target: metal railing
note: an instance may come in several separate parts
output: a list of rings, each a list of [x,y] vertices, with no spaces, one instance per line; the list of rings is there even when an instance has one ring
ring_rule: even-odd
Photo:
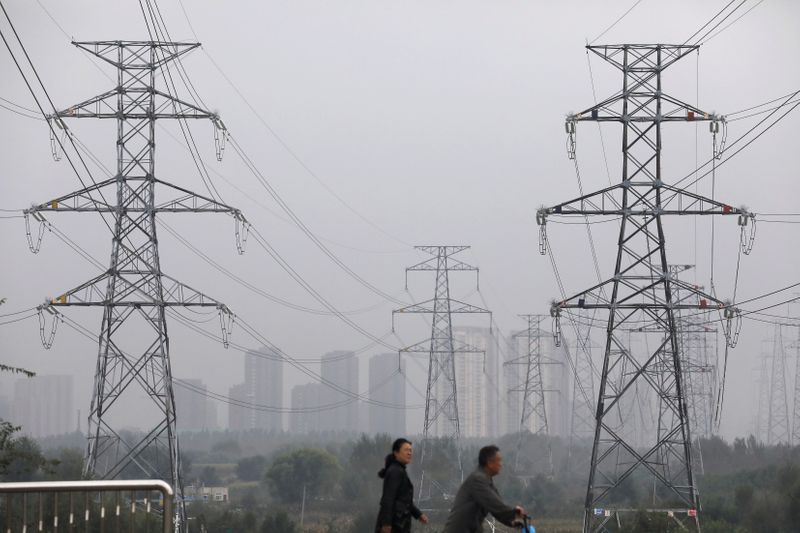
[[[133,533],[140,531],[158,533],[174,533],[174,492],[168,484],[159,480],[117,480],[111,481],[26,482],[14,483],[0,483],[0,522],[3,526],[2,533]]]

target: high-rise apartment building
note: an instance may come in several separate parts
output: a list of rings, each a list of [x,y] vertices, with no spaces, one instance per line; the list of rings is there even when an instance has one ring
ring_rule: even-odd
[[[373,434],[384,433],[394,437],[405,435],[406,431],[406,410],[399,406],[405,406],[406,389],[405,376],[405,361],[398,361],[398,353],[387,353],[373,356],[369,360],[369,391],[368,396],[371,401],[397,406],[396,408],[372,404],[368,405],[368,424],[369,432]]]
[[[292,388],[291,395],[291,403],[292,411],[289,417],[289,431],[293,433],[302,434],[306,434],[321,431],[323,425],[322,420],[328,416],[329,411],[320,411],[319,409],[322,404],[322,400],[324,385],[317,383],[307,383],[309,384],[298,385]]]
[[[252,350],[245,353],[243,383],[231,387],[229,395],[232,399],[254,406],[230,404],[229,409],[229,418],[228,427],[232,430],[247,430],[258,429],[278,432],[283,430],[283,414],[281,410],[283,406],[283,362],[280,355],[270,348],[263,347],[258,350]],[[265,406],[260,408],[256,406]]]
[[[173,387],[175,399],[177,427],[179,431],[193,431],[214,430],[218,429],[217,412],[217,406],[211,399],[206,396],[207,387],[203,381],[194,379],[181,380],[182,384],[177,384]]]
[[[247,352],[245,356],[245,374],[244,381],[246,388],[246,392],[256,405],[283,408],[283,361],[277,352],[267,347],[262,347],[260,350]],[[260,409],[251,411],[250,418],[251,422],[249,428],[281,432],[283,428],[283,414],[279,411]]]
[[[31,378],[21,378],[16,380],[14,384],[14,398],[12,412],[12,423],[22,426],[21,433],[33,437],[42,437],[69,433],[76,429],[74,405],[74,381],[72,376],[64,375],[38,375]]]
[[[252,403],[252,398],[249,399],[246,388],[246,384],[242,383],[230,387],[228,396],[235,401],[228,404],[228,428],[232,431],[241,431],[250,428],[250,417],[253,411],[234,402],[243,402]]]
[[[494,437],[500,434],[502,426],[502,413],[500,412],[501,390],[498,340],[488,328],[467,326],[452,327],[454,340],[458,345],[465,345],[486,353],[458,353],[455,358],[455,372],[460,434],[465,437]],[[440,379],[436,385],[436,395],[441,398],[445,393],[444,380]],[[443,421],[440,417],[433,426],[433,435],[440,435]]]
[[[322,404],[328,406],[341,403],[342,405],[325,411],[325,415],[321,421],[321,429],[326,431],[349,432],[355,432],[359,431],[358,422],[358,402],[352,396],[359,393],[359,362],[353,351],[334,351],[325,354],[322,358],[321,371],[322,379],[327,383],[323,385],[322,398]]]

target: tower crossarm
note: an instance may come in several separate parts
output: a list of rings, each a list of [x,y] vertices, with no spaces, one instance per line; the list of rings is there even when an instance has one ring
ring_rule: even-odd
[[[437,259],[439,258],[434,257],[407,268],[406,271],[437,271]],[[461,261],[448,258],[448,270],[453,271],[478,271],[478,268],[467,264]]]
[[[582,216],[595,215],[618,216],[637,216],[654,217],[660,215],[736,215],[753,219],[755,215],[743,208],[737,208],[723,202],[702,196],[680,188],[649,180],[637,181],[631,180],[608,187],[550,207],[540,208],[537,212],[537,224],[543,227],[548,216]],[[623,207],[623,196],[627,196],[627,207]]]
[[[71,42],[74,46],[87,52],[110,64],[118,69],[127,71],[134,70],[148,70],[159,67],[201,46],[200,43],[190,42],[142,41],[104,40],[106,41],[95,41]]]
[[[710,310],[717,309],[732,309],[734,304],[719,299],[701,290],[694,285],[671,277],[667,272],[657,276],[627,276],[622,272],[618,277],[608,279],[582,292],[560,301],[554,301],[551,305],[551,314],[557,315],[560,309],[612,309],[617,310],[666,309]],[[667,302],[663,296],[656,296],[649,302],[641,302],[641,295],[664,283],[669,283],[671,288],[689,292],[697,296],[695,301],[685,300],[678,302],[673,301]],[[614,284],[617,280],[620,285],[617,299],[613,305],[605,294],[609,293],[603,289]],[[651,283],[642,283],[648,279]]]
[[[393,314],[406,314],[410,313],[431,314],[436,312],[434,307],[436,302],[433,298],[424,302],[413,304],[399,309],[393,310]],[[462,313],[469,314],[486,313],[491,314],[491,311],[486,309],[451,298],[447,300],[449,301],[449,313]]]
[[[601,102],[596,104],[577,113],[570,113],[567,117],[567,122],[615,122],[624,123],[691,122],[713,122],[726,120],[723,116],[703,110],[691,104],[666,94],[661,93],[661,99],[662,111],[657,115],[650,105],[655,98],[655,88],[649,86],[644,80],[639,86],[624,93],[618,93]],[[620,108],[626,100],[638,99],[638,105],[629,107],[628,113],[622,113]],[[648,88],[648,92],[640,91],[644,88]]]
[[[25,214],[64,212],[86,212],[117,213],[121,211],[128,213],[227,213],[241,221],[247,222],[240,210],[206,196],[198,194],[173,184],[154,178],[138,178],[127,177],[123,186],[127,193],[125,202],[123,206],[105,202],[102,198],[117,200],[116,191],[111,190],[104,196],[102,191],[120,186],[118,178],[111,178],[72,193],[61,196],[25,210]],[[152,183],[159,185],[165,199],[150,207],[149,186]]]
[[[452,350],[449,346],[436,346],[432,348],[430,339],[429,338],[401,349],[399,353],[416,353],[451,354],[485,354],[486,350],[478,348],[457,339],[453,339],[452,344]]]
[[[76,306],[104,306],[141,308],[142,307],[212,307],[228,313],[230,312],[224,304],[165,274],[160,274],[162,289],[162,295],[155,295],[151,285],[156,283],[155,276],[142,276],[140,271],[131,271],[131,276],[123,269],[115,272],[107,271],[43,304],[38,308]],[[110,283],[113,283],[114,297],[112,302],[107,296]]]
[[[660,73],[681,58],[699,49],[699,45],[652,44],[629,44],[586,45],[586,49],[597,55],[623,72],[637,71],[642,72]],[[621,56],[628,56],[626,60],[621,60]]]
[[[156,89],[141,86],[139,78],[135,77],[128,80],[124,84],[50,115],[47,119],[82,118],[119,119],[123,114],[126,119],[133,120],[160,119],[205,119],[220,120],[218,115],[195,105]],[[125,96],[122,109],[118,110],[120,96]],[[151,95],[156,97],[151,103]]]

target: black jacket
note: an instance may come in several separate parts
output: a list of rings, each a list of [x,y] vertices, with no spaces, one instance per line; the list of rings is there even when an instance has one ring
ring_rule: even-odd
[[[444,533],[483,533],[483,523],[487,515],[491,513],[497,520],[508,526],[512,526],[516,513],[516,509],[504,503],[493,483],[492,478],[481,468],[479,468],[465,479],[458,491],[444,529]]]
[[[387,460],[387,467],[381,471],[383,479],[383,490],[380,502],[380,508],[375,529],[376,533],[380,532],[381,528],[388,525],[392,525],[392,533],[409,533],[411,529],[411,518],[419,519],[422,513],[413,503],[413,486],[403,465],[392,458]]]

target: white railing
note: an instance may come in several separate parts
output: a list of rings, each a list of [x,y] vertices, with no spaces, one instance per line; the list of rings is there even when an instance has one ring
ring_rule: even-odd
[[[109,481],[25,482],[0,483],[0,524],[3,528],[1,533],[135,533],[139,531],[158,533],[174,533],[174,492],[168,484],[159,480],[117,480]]]

